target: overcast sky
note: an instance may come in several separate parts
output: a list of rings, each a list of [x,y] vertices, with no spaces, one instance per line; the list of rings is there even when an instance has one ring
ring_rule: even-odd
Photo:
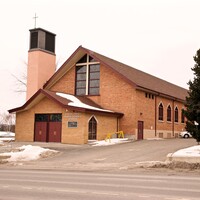
[[[79,45],[114,59],[173,83],[188,89],[187,82],[194,77],[190,68],[194,66],[193,56],[200,47],[200,27],[199,23],[200,15],[200,0],[7,0],[0,2],[0,20],[1,24],[0,41],[0,107],[0,112],[9,109],[20,106],[25,102],[25,95],[16,93],[17,86],[15,80],[11,74],[20,77],[25,70],[28,55],[29,43],[29,29],[34,28],[34,15],[37,14],[37,27],[43,28],[56,34],[56,54],[59,67],[74,52]]]

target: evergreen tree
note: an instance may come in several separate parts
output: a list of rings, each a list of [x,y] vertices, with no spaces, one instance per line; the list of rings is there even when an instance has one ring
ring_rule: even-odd
[[[188,82],[189,88],[188,96],[186,98],[186,108],[185,112],[184,112],[187,119],[186,126],[186,130],[192,134],[193,138],[195,138],[199,145],[200,139],[200,49],[199,49],[194,57],[195,64],[193,68],[190,70],[192,70],[194,74],[194,78],[192,82],[191,80]]]

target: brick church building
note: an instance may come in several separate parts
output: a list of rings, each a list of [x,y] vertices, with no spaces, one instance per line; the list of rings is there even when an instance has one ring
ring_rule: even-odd
[[[84,144],[91,140],[104,140],[108,133],[115,133],[122,130],[126,137],[132,138],[138,140],[157,137],[162,138],[171,138],[178,137],[178,133],[185,129],[185,120],[182,111],[187,93],[187,90],[178,86],[112,59],[80,46],[73,53],[57,71],[55,71],[55,34],[40,28],[30,30],[30,48],[28,53],[27,96],[27,101],[23,106],[9,110],[10,113],[16,113],[16,141],[25,141],[58,142],[72,144]]]

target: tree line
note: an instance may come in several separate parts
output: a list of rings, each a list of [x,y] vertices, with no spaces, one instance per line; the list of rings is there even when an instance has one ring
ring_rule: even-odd
[[[0,131],[13,132],[15,132],[15,114],[4,113],[0,113]]]

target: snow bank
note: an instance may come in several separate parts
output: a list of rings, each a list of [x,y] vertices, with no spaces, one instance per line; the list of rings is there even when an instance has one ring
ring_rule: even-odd
[[[10,141],[15,140],[15,133],[11,132],[0,131],[0,141]]]
[[[187,148],[179,150],[172,154],[167,155],[169,156],[174,157],[199,157],[200,159],[200,145],[196,146],[194,146]]]
[[[0,138],[0,142],[1,140],[2,142],[5,141],[9,142],[10,141],[14,141],[16,139],[13,137],[8,137],[10,138],[5,137],[1,137],[3,138]]]
[[[117,144],[121,143],[128,142],[128,138],[114,138],[109,140],[108,138],[105,142],[105,140],[100,141],[96,141],[91,145],[94,146],[105,146]]]
[[[58,152],[53,150],[47,149],[45,149],[38,146],[26,145],[24,145],[16,149],[20,151],[15,152],[3,153],[0,154],[0,156],[9,156],[11,157],[5,160],[9,162],[23,161],[27,161],[36,160],[40,158],[42,154],[46,153],[47,152]]]
[[[149,141],[156,140],[156,141],[159,140],[166,140],[162,138],[148,138],[145,140],[151,140]]]
[[[11,132],[0,131],[0,137],[15,137],[15,133]]]

